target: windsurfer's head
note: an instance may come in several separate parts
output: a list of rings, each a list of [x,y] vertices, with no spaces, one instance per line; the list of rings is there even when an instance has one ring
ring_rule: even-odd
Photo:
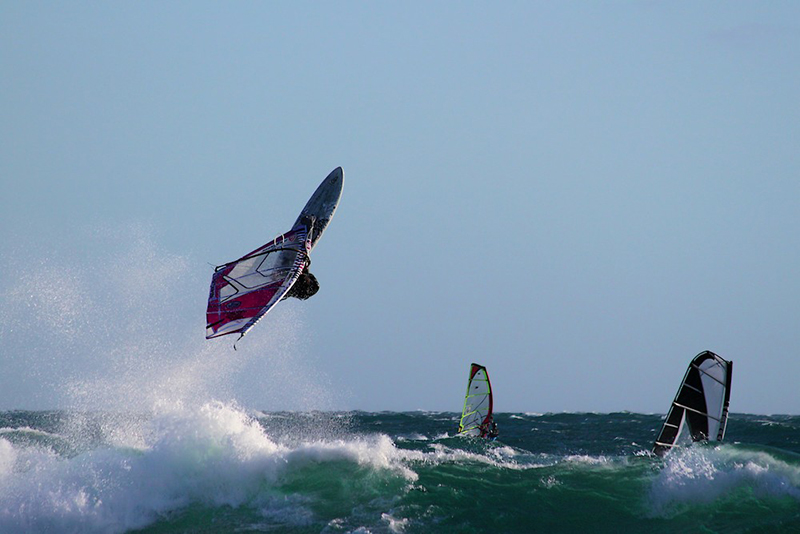
[[[303,300],[307,299],[317,293],[319,289],[319,285],[317,280],[313,274],[306,270],[304,270],[299,277],[291,289],[288,296],[289,296]]]

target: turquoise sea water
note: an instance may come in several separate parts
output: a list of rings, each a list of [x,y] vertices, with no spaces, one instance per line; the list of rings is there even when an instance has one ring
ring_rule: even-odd
[[[57,412],[0,412],[0,532],[218,533],[239,532],[333,533],[623,532],[662,533],[800,532],[800,416],[731,415],[725,445],[693,445],[657,459],[648,453],[663,416],[631,413],[497,414],[501,435],[496,442],[454,436],[459,414],[434,412],[380,413],[271,413],[249,412],[229,403],[213,402],[194,407],[179,406],[148,414]]]

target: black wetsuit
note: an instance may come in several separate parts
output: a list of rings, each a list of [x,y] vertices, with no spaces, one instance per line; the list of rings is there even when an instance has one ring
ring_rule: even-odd
[[[288,298],[291,297],[303,300],[307,299],[317,293],[319,289],[319,283],[313,274],[309,272],[307,264],[296,281],[287,293],[284,298]]]

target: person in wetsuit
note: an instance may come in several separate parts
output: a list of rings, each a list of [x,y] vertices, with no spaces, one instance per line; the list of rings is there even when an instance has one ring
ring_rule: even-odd
[[[498,428],[496,422],[495,423],[492,416],[489,420],[480,425],[480,436],[489,439],[496,439],[499,434]]]
[[[319,284],[316,278],[309,270],[310,261],[305,266],[297,280],[286,294],[284,298],[292,297],[302,300],[306,300],[318,292],[319,288]]]
[[[296,281],[284,297],[284,299],[292,297],[302,300],[306,300],[318,292],[319,288],[319,284],[315,276],[308,270],[311,263],[310,257],[307,257],[307,261],[301,273]],[[315,230],[315,226],[316,220],[312,217],[307,217],[300,218],[300,223],[306,226],[310,236]]]
[[[491,426],[489,431],[487,435],[487,438],[493,440],[497,438],[499,434],[497,423],[492,420]]]

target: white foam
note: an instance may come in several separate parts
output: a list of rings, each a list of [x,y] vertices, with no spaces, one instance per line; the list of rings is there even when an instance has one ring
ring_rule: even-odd
[[[399,533],[403,532],[408,525],[410,521],[406,518],[402,518],[398,519],[387,513],[383,513],[381,516],[382,521],[387,523],[390,531],[395,533]]]
[[[289,447],[273,441],[256,421],[235,405],[212,401],[199,407],[176,406],[147,420],[139,435],[143,437],[144,446],[124,447],[99,446],[72,458],[61,457],[50,451],[33,447],[17,448],[6,440],[0,438],[0,532],[33,531],[121,532],[146,526],[164,514],[193,503],[236,507],[248,504],[257,506],[265,518],[292,524],[308,524],[311,513],[303,499],[276,501],[267,489],[277,485],[283,476],[301,471],[308,466],[344,461],[408,481],[416,480],[416,474],[404,464],[405,454],[397,449],[386,435],[373,435],[337,440],[320,439]],[[394,525],[400,529],[403,523],[399,518]]]
[[[800,501],[800,467],[786,463],[763,451],[755,451],[722,445],[717,447],[699,446],[673,449],[666,458],[663,468],[651,485],[649,496],[652,513],[657,516],[669,516],[686,506],[711,503],[728,495],[740,487],[749,487],[756,495],[769,496],[788,496]]]
[[[1,484],[4,478],[11,475],[16,459],[16,453],[11,443],[7,440],[3,438],[0,438],[0,482]]]
[[[16,434],[21,433],[29,435],[33,435],[43,437],[55,437],[56,435],[45,431],[32,428],[27,426],[13,428],[9,427],[4,427],[0,428],[0,435],[5,434]]]
[[[9,360],[26,396],[43,395],[46,405],[69,409],[72,415],[58,434],[78,455],[67,458],[37,444],[20,445],[0,437],[0,532],[121,532],[142,527],[191,502],[235,506],[249,503],[261,508],[264,516],[278,514],[291,524],[307,521],[309,512],[303,500],[276,500],[264,492],[283,474],[315,462],[345,461],[410,480],[417,476],[403,465],[390,439],[384,436],[331,440],[332,428],[346,426],[346,417],[335,424],[314,424],[316,435],[308,432],[291,442],[271,436],[231,398],[250,406],[269,409],[330,410],[335,390],[304,348],[310,334],[302,319],[302,306],[288,301],[277,308],[232,351],[232,337],[205,341],[203,314],[211,272],[202,263],[159,250],[147,226],[133,225],[83,237],[101,241],[102,254],[92,258],[47,257],[48,245],[32,246],[36,258],[15,258],[12,277],[3,280],[3,293],[21,305],[3,311],[3,332],[14,331],[14,336],[0,336],[0,350],[10,355],[25,354],[25,361]]]
[[[491,447],[482,450],[472,451],[459,448],[452,448],[444,444],[433,442],[429,451],[409,450],[403,449],[396,452],[406,462],[411,465],[418,463],[438,465],[444,463],[479,463],[501,468],[516,470],[523,470],[539,468],[555,463],[540,455],[532,455],[526,452],[522,452],[509,446]]]
[[[575,455],[568,455],[564,457],[564,461],[568,463],[598,466],[606,466],[611,465],[615,462],[610,458],[605,456]]]
[[[540,478],[540,482],[543,487],[550,489],[554,487],[561,486],[563,483],[558,480],[555,476],[551,475],[547,477]]]

